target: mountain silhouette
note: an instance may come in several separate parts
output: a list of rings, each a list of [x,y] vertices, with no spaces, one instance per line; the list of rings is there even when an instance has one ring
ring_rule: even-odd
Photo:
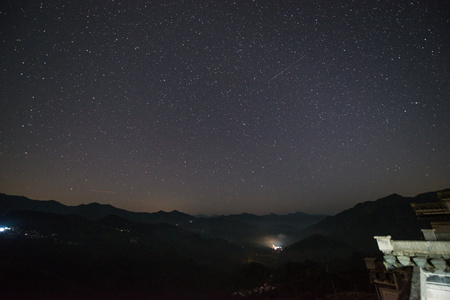
[[[23,210],[46,212],[67,215],[79,215],[91,220],[99,220],[110,215],[115,215],[129,220],[138,222],[157,223],[163,222],[174,225],[177,224],[187,223],[195,217],[177,211],[167,212],[160,211],[155,213],[135,212],[131,212],[126,210],[120,209],[108,204],[90,203],[92,204],[83,204],[76,206],[67,206],[53,200],[48,201],[32,200],[22,196],[12,196],[4,194],[0,194],[0,216],[5,215],[12,211]]]
[[[161,223],[166,223],[194,233],[206,239],[224,239],[239,245],[257,245],[264,237],[279,235],[288,236],[288,241],[299,241],[311,235],[321,235],[343,243],[358,251],[373,251],[377,249],[376,243],[372,236],[379,235],[390,235],[397,239],[422,239],[421,229],[428,225],[417,219],[410,203],[415,202],[419,203],[439,201],[437,197],[437,192],[428,192],[412,197],[404,197],[397,194],[393,194],[375,201],[369,201],[358,204],[333,216],[317,215],[310,215],[299,212],[286,215],[280,215],[272,214],[261,216],[245,213],[225,216],[203,217],[198,218],[175,210],[171,212],[160,211],[153,213],[131,212],[109,205],[94,203],[75,206],[67,206],[55,201],[45,201],[31,200],[25,197],[0,194],[0,216],[4,216],[12,212],[24,210],[66,215],[77,215],[93,221],[98,221],[114,215],[124,220],[154,224]]]
[[[373,237],[379,235],[390,235],[395,239],[405,239],[418,240],[423,239],[421,229],[428,224],[418,220],[411,206],[412,202],[432,202],[439,201],[437,197],[437,192],[429,192],[431,193],[420,194],[415,197],[404,197],[397,194],[393,194],[375,201],[369,201],[360,203],[349,209],[343,211],[334,216],[330,216],[319,222],[309,227],[303,231],[304,236],[316,234],[324,235],[343,242],[357,250],[365,250],[370,251],[377,250],[377,245]]]
[[[66,215],[76,215],[81,216],[90,220],[100,220],[109,216],[114,215],[133,222],[141,222],[154,224],[159,223],[167,223],[196,233],[205,238],[218,238],[225,239],[240,245],[259,245],[262,238],[269,235],[283,234],[288,236],[292,236],[291,240],[296,240],[301,230],[325,218],[325,215],[311,215],[299,212],[285,215],[279,215],[273,214],[262,216],[258,216],[246,213],[236,215],[222,216],[217,216],[205,218],[202,217],[198,218],[175,210],[171,212],[166,212],[162,211],[151,213],[126,211],[107,204],[92,203],[75,206],[67,206],[53,200],[49,201],[31,200],[25,197],[0,194],[0,216],[4,216],[11,212],[23,210],[45,212]]]

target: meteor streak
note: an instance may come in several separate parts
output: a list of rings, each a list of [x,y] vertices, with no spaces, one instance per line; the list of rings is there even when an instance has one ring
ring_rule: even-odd
[[[304,55],[298,59],[287,67],[280,72],[276,74],[273,78],[272,78],[266,83],[270,83],[273,80],[277,78],[278,76],[282,74],[287,70],[296,64],[307,55]]]

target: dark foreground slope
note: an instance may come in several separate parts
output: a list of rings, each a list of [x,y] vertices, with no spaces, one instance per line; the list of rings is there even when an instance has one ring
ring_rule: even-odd
[[[163,223],[155,224],[133,222],[116,216],[109,216],[97,221],[74,215],[61,215],[32,211],[15,211],[0,219],[0,224],[7,224],[11,229],[0,233],[0,280],[2,284],[0,299],[244,299],[280,299],[291,298],[298,299],[325,298],[334,293],[331,283],[333,279],[340,292],[353,291],[355,285],[364,295],[371,289],[366,276],[344,276],[342,270],[314,262],[291,262],[273,268],[249,261],[254,254],[220,239],[206,239],[175,226]],[[280,254],[273,251],[274,258]]]
[[[189,232],[168,224],[149,224],[132,222],[115,216],[110,216],[98,221],[93,221],[76,215],[59,215],[48,213],[28,211],[18,211],[1,218],[0,223],[9,225],[11,229],[0,234],[0,281],[2,285],[0,292],[0,299],[15,299],[19,296],[36,299],[36,297],[62,299],[69,297],[118,298],[160,297],[165,299],[169,297],[194,299],[201,298],[219,298],[232,295],[227,283],[229,274],[245,261],[246,256],[242,249],[222,240],[207,240]]]
[[[281,254],[285,260],[292,261],[301,261],[306,259],[318,262],[328,263],[333,260],[350,257],[354,251],[350,246],[341,242],[332,239],[328,237],[316,234],[308,237],[285,248]]]
[[[429,225],[418,220],[411,206],[412,202],[428,202],[439,201],[436,192],[431,192],[411,197],[405,197],[395,194],[377,200],[357,204],[357,205],[334,216],[331,216],[311,226],[303,231],[304,236],[318,234],[330,237],[337,241],[347,244],[356,250],[369,252],[377,250],[377,244],[373,237],[381,235],[390,235],[397,240],[406,239],[418,240],[423,239],[421,229]]]
[[[135,214],[112,207],[96,204],[75,207],[76,212],[54,201],[36,201],[25,198],[0,195],[0,226],[13,228],[0,233],[0,299],[11,299],[200,299],[326,299],[336,294],[342,299],[368,299],[376,297],[364,264],[364,257],[369,253],[380,253],[372,236],[390,234],[395,239],[421,239],[420,224],[409,203],[437,201],[436,193],[425,193],[412,198],[393,195],[374,201],[359,204],[332,217],[328,217],[304,230],[302,226],[317,219],[308,215],[296,214],[284,216],[270,215],[261,217],[248,214],[210,218],[196,218],[179,212],[144,214],[146,221],[134,221]],[[274,251],[267,247],[241,247],[222,238],[244,243],[262,235],[274,235],[285,232],[303,236],[282,251]]]

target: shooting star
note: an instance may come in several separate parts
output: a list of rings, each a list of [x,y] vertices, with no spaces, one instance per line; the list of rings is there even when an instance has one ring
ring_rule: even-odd
[[[282,74],[287,70],[296,64],[302,59],[306,56],[306,54],[304,55],[291,64],[280,72],[276,74],[273,78],[272,78],[266,83],[270,83],[273,80],[277,78],[278,76]]]

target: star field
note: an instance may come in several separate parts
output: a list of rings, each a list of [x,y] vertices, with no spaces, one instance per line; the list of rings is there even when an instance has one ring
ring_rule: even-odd
[[[0,192],[40,199],[54,199],[69,205],[97,202],[135,211],[179,210],[187,213],[220,214],[247,212],[260,214],[302,211],[313,213],[336,213],[362,201],[373,200],[392,193],[413,196],[418,193],[450,187],[450,146],[449,13],[447,1],[340,1],[3,1],[0,5],[1,78],[0,87]]]

